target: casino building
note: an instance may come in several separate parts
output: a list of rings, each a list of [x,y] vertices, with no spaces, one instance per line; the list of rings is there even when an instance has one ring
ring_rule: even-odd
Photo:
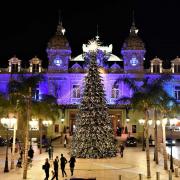
[[[7,93],[7,87],[10,77],[22,71],[29,75],[37,73],[41,73],[45,76],[46,80],[37,86],[35,99],[40,99],[42,94],[50,94],[55,96],[59,105],[61,116],[53,125],[50,130],[53,136],[58,136],[63,130],[65,128],[72,134],[75,127],[74,124],[78,110],[78,106],[80,103],[82,92],[83,80],[87,72],[87,63],[84,58],[85,53],[88,52],[88,47],[84,43],[82,46],[82,53],[76,57],[71,57],[71,48],[65,34],[65,30],[63,27],[61,22],[58,23],[57,29],[53,37],[49,40],[46,50],[49,62],[48,68],[44,69],[42,66],[42,61],[37,56],[29,60],[29,66],[26,70],[21,66],[22,60],[18,59],[18,57],[13,57],[8,60],[8,68],[0,68],[0,89],[2,93]],[[118,130],[123,127],[127,126],[129,132],[135,135],[138,131],[138,118],[134,117],[130,117],[130,121],[126,122],[127,116],[127,112],[125,106],[116,104],[116,100],[122,96],[129,96],[132,94],[123,83],[116,85],[113,84],[117,79],[121,77],[135,78],[140,79],[147,76],[151,78],[156,78],[159,74],[168,73],[172,74],[173,80],[167,84],[166,88],[169,94],[176,98],[180,103],[180,58],[177,57],[171,61],[171,67],[168,69],[163,68],[163,60],[156,57],[150,61],[150,67],[147,69],[144,68],[145,54],[146,52],[145,45],[142,40],[138,35],[138,31],[133,21],[130,31],[129,36],[125,39],[122,47],[119,47],[119,51],[121,52],[122,58],[112,53],[113,49],[113,45],[105,46],[100,46],[97,60],[103,81],[107,102],[109,109],[115,134],[118,135]],[[99,37],[97,34],[96,39],[100,42]]]

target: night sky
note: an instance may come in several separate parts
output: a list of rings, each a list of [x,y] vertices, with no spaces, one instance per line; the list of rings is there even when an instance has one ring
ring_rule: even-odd
[[[12,2],[0,6],[0,67],[7,67],[9,59],[14,55],[23,61],[23,66],[28,66],[28,60],[36,55],[43,60],[43,66],[46,67],[48,62],[47,58],[46,49],[48,41],[53,35],[55,33],[58,21],[58,11],[61,10],[63,25],[66,30],[66,35],[72,49],[72,57],[79,55],[82,51],[82,44],[95,37],[97,23],[99,26],[99,33],[101,41],[106,45],[113,44],[113,53],[119,56],[123,41],[128,36],[130,27],[132,22],[132,12],[134,9],[135,15],[135,19],[136,25],[139,30],[139,35],[145,43],[147,52],[145,66],[149,67],[149,60],[157,56],[163,60],[165,68],[170,66],[170,61],[180,54],[180,5],[178,4],[178,0],[160,1],[130,1],[126,0],[124,4],[120,0],[114,2],[111,0],[109,3],[105,2],[97,3],[97,1],[82,1],[85,3],[75,3],[60,1],[56,3],[52,1],[44,2],[37,4],[32,1],[21,3],[12,4]]]

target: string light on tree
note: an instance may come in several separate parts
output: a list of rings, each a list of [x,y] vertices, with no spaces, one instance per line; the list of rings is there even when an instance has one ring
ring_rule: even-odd
[[[98,67],[96,59],[97,51],[100,43],[96,40],[92,40],[88,43],[87,47],[90,59],[90,63],[87,76],[86,76],[83,96],[76,121],[76,127],[75,131],[73,135],[72,146],[72,155],[83,158],[101,158],[112,157],[116,156],[116,147],[114,139],[114,135],[111,121],[106,104],[104,89],[103,85],[101,81],[100,72],[98,71]]]

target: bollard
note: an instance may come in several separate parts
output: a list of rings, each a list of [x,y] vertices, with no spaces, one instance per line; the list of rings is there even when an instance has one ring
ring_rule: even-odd
[[[156,180],[160,180],[160,172],[156,172]]]
[[[172,172],[173,171],[169,170],[169,180],[172,180]]]
[[[139,174],[139,180],[143,180],[142,174]]]
[[[119,180],[123,180],[122,179],[121,177],[123,176],[119,175]]]
[[[175,168],[175,177],[179,177],[178,168]]]

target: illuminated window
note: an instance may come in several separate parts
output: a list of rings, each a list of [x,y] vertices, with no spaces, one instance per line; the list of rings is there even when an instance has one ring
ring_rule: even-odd
[[[34,91],[34,94],[33,99],[38,101],[39,99],[39,85],[37,85]]]
[[[180,86],[175,86],[174,91],[175,96],[176,100],[180,100]]]
[[[112,93],[111,97],[114,98],[119,98],[119,86],[117,85],[113,85],[112,89]]]
[[[180,65],[178,64],[176,65],[174,65],[174,73],[180,73]]]
[[[80,98],[80,85],[73,85],[73,98]]]

